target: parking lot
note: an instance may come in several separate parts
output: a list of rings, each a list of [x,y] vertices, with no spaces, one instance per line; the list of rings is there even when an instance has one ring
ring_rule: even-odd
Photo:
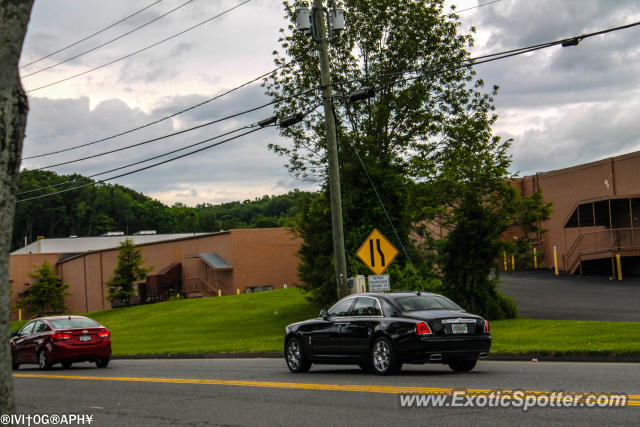
[[[640,278],[634,277],[625,278],[621,281],[613,280],[603,276],[577,277],[563,275],[555,276],[551,270],[541,270],[507,273],[501,273],[501,286],[504,293],[514,299],[518,307],[519,317],[541,319],[618,321],[640,321]]]

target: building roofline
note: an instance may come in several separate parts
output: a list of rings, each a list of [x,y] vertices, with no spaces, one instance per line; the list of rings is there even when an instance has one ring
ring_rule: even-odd
[[[558,169],[549,171],[537,172],[535,174],[516,177],[516,179],[521,180],[527,178],[534,178],[537,176],[554,176],[572,172],[578,170],[590,168],[596,166],[598,166],[615,161],[625,160],[629,158],[633,158],[640,157],[640,151],[636,151],[634,152],[628,153],[597,160],[590,162],[577,165],[566,168]]]
[[[217,235],[231,234],[231,230],[225,230],[227,231],[214,232],[185,237],[177,239],[164,240],[160,241],[137,244],[135,247],[149,246],[158,244],[162,244],[170,242],[178,242],[188,240],[198,239],[212,236]],[[118,250],[117,246],[112,248],[108,248],[102,249],[83,252],[68,258],[62,259],[64,260],[60,260],[56,263],[60,265],[67,262],[87,255],[109,251]]]

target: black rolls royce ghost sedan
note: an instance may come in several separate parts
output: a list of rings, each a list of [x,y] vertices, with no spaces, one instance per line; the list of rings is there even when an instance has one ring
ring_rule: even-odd
[[[462,372],[473,370],[479,358],[487,357],[490,350],[491,339],[488,321],[479,316],[468,313],[448,298],[434,293],[406,292],[366,293],[347,296],[327,310],[322,310],[318,318],[288,325],[285,329],[284,352],[288,368],[295,373],[308,371],[313,363],[324,364],[358,364],[362,369],[384,375],[398,372],[403,364],[446,363],[454,371]]]

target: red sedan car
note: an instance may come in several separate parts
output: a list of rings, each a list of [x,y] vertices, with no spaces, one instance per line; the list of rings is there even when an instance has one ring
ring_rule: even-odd
[[[12,334],[11,342],[12,366],[15,371],[22,364],[38,364],[41,369],[49,369],[52,365],[59,363],[65,368],[71,367],[72,363],[88,361],[95,362],[97,367],[102,368],[107,366],[111,358],[111,346],[110,331],[92,319],[79,316],[58,316],[38,318],[30,321],[20,330]]]

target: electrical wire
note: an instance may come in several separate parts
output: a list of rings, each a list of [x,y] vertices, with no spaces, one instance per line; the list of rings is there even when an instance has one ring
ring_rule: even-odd
[[[77,182],[87,178],[91,178],[113,172],[124,169],[169,155],[200,145],[213,139],[215,139],[230,135],[244,129],[252,128],[256,126],[255,122],[254,124],[241,127],[216,136],[216,137],[195,143],[151,157],[125,165],[104,171],[85,176],[79,179],[74,179],[51,185],[28,190],[17,193],[19,195],[27,194],[47,189],[54,188]]]
[[[71,61],[99,49],[139,30],[163,18],[172,13],[193,2],[195,0],[189,0],[184,3],[153,19],[125,33],[110,40],[83,52],[54,64],[33,72],[21,76],[23,79],[40,73]]]
[[[509,57],[531,52],[542,49],[559,45],[570,42],[576,42],[592,37],[634,27],[640,25],[640,21],[632,23],[594,32],[552,41],[496,53],[488,54],[466,59],[461,61],[450,61],[429,66],[425,68],[423,67],[407,70],[383,74],[376,77],[364,78],[357,78],[340,82],[333,83],[333,85],[339,86],[357,82],[362,82],[368,80],[378,80],[389,77],[411,73],[420,72],[431,69],[435,67],[441,67],[454,64],[464,67],[490,62],[495,59],[490,58],[499,57],[496,59],[503,59]]]
[[[169,37],[157,42],[119,58],[85,71],[54,82],[49,83],[42,86],[27,90],[26,93],[29,93],[58,84],[72,79],[89,73],[113,64],[128,58],[152,48],[186,33],[232,11],[251,1],[252,0],[244,0],[244,1],[218,14],[184,30]]]
[[[443,16],[452,16],[452,15],[464,12],[478,8],[492,4],[500,1],[502,0],[494,0],[489,2],[464,9],[452,12],[452,13]]]
[[[48,54],[42,57],[19,67],[21,69],[29,66],[41,61],[65,50],[89,39],[109,29],[142,12],[161,2],[163,0],[158,0],[154,2],[132,14],[129,15],[110,25],[79,40],[55,51]]]
[[[408,253],[400,237],[388,212],[366,167],[357,149],[352,145],[351,147],[356,155],[377,198],[390,225],[401,248],[418,282],[421,283],[420,278]],[[333,101],[331,104],[335,118],[337,117]],[[337,119],[334,123],[336,135],[338,135]]]
[[[122,166],[87,176],[76,180],[70,180],[60,183],[29,190],[17,193],[19,195],[26,194],[46,189],[53,188],[75,182],[79,181],[86,178],[90,178],[119,170],[125,169],[140,164],[182,151],[225,136],[235,133],[244,129],[253,128],[257,126],[261,128],[268,127],[272,127],[272,125],[264,126],[260,126],[259,122],[255,122],[253,123],[233,130],[199,142],[151,157]],[[304,117],[319,107],[322,104],[316,104],[316,105],[302,113]],[[109,179],[113,179],[122,176],[120,175]],[[194,153],[202,150],[198,150],[193,152]],[[174,159],[185,157],[181,156]],[[52,195],[57,193],[49,193]]]
[[[169,134],[114,149],[91,155],[75,159],[57,163],[42,167],[33,169],[34,170],[43,170],[78,162],[102,156],[129,149],[168,138],[174,136],[182,134],[231,119],[263,108],[301,96],[313,91],[317,90],[317,88],[313,88],[306,91],[283,98],[279,98],[261,105],[236,113],[217,119],[186,129]],[[305,115],[309,113],[302,113]],[[312,110],[316,108],[315,106]]]
[[[116,138],[148,127],[153,125],[172,118],[189,111],[230,94],[231,93],[249,85],[271,74],[276,71],[289,65],[293,61],[289,61],[279,67],[265,73],[253,79],[213,97],[184,109],[132,129],[90,142],[54,151],[22,158],[23,161],[26,160],[48,156],[65,152],[85,147]]]
[[[15,201],[18,203],[48,197],[59,194],[102,183],[139,172],[189,156],[220,145],[258,131],[265,128],[259,127],[254,129],[213,144],[192,151],[151,165],[136,169],[132,171],[126,172],[107,178],[67,189],[19,200]],[[207,142],[217,138],[217,136],[201,142]]]
[[[251,109],[230,115],[214,120],[186,129],[143,141],[118,148],[75,159],[57,163],[34,169],[35,170],[43,170],[74,163],[99,157],[133,148],[172,137],[215,124],[252,112],[266,107],[273,104],[275,102],[270,102]]]

